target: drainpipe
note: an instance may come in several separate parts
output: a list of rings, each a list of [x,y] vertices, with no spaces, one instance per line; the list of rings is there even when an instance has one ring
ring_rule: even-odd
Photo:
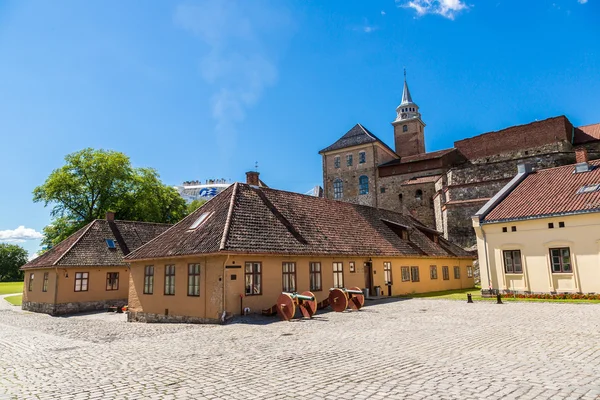
[[[229,259],[230,255],[228,254],[223,264],[222,275],[222,296],[223,312],[221,316],[221,322],[223,323],[225,322],[226,310],[226,266]]]
[[[484,247],[486,262],[486,267],[488,275],[488,288],[492,289],[491,278],[491,272],[489,262],[488,249],[485,231],[484,231],[483,227],[480,226],[482,233],[484,243]]]
[[[373,195],[375,199],[375,208],[378,208],[378,193],[379,195],[378,188],[378,166],[376,160],[376,150],[374,142],[372,145],[373,153],[374,174],[374,186]]]
[[[58,280],[59,278],[58,269],[59,268],[55,267],[55,275],[56,273],[55,282],[54,295],[53,314],[51,315],[54,315],[56,311],[57,300],[58,286]]]

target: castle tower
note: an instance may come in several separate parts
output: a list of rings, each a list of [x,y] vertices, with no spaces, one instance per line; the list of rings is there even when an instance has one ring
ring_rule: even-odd
[[[406,80],[406,69],[404,72],[404,84],[401,104],[396,108],[397,118],[392,124],[394,126],[395,152],[402,157],[410,156],[425,153],[424,129],[425,125],[421,119],[421,115],[417,104],[413,102]]]

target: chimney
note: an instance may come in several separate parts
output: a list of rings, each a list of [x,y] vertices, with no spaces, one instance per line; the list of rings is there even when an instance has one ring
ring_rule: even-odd
[[[532,164],[528,163],[521,163],[517,165],[518,173],[519,174],[528,174],[532,172],[533,171],[533,167]]]
[[[574,173],[580,173],[587,172],[592,170],[592,166],[587,162],[589,161],[587,151],[584,147],[580,147],[575,149],[576,160],[575,169]]]
[[[577,164],[582,163],[587,163],[589,160],[588,156],[587,149],[583,148],[584,147],[580,147],[575,149],[576,162]]]
[[[115,213],[111,211],[107,211],[109,212],[106,212],[106,220],[109,221],[114,221],[115,217]]]
[[[251,171],[247,172],[246,173],[246,183],[253,186],[259,186],[259,172]]]

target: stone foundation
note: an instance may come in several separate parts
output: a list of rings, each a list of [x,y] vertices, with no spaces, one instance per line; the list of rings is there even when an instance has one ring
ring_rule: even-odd
[[[91,311],[101,311],[106,310],[110,307],[121,307],[128,304],[128,299],[114,299],[112,300],[107,300],[88,302],[60,303],[61,304],[30,302],[22,302],[22,309],[29,311],[49,314],[54,316],[72,314]]]
[[[183,323],[206,324],[221,324],[222,322],[217,319],[206,318],[186,316],[169,315],[129,311],[127,318],[128,322],[158,323]]]

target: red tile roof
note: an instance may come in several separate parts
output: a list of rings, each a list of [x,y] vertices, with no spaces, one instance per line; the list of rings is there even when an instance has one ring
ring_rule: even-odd
[[[600,212],[600,191],[594,191],[587,193],[577,193],[584,185],[600,184],[600,160],[589,162],[594,167],[590,172],[574,173],[575,165],[570,165],[541,170],[530,174],[519,184],[496,206],[485,216],[484,222],[534,218],[547,216],[591,212]]]
[[[127,265],[123,260],[124,255],[148,242],[173,226],[169,224],[150,223],[134,221],[116,221],[112,224],[105,220],[96,220],[91,222],[60,243],[43,254],[24,265],[23,269],[39,268],[57,266],[116,266]],[[109,249],[105,239],[112,239],[115,243],[116,249]]]
[[[161,258],[186,255],[236,252],[250,254],[340,255],[389,256],[407,256],[471,257],[464,250],[440,237],[437,245],[417,228],[417,224],[412,218],[393,212],[339,201],[264,188],[256,188],[245,184],[237,183],[222,192],[164,234],[128,255],[125,260]],[[410,240],[403,240],[395,231],[398,226],[410,226]],[[210,216],[196,229],[190,229],[191,225],[204,213]]]
[[[574,144],[581,144],[594,141],[600,140],[600,123],[596,123],[598,124],[593,124],[579,127],[575,128]]]
[[[434,183],[442,176],[440,175],[435,175],[431,176],[419,177],[407,180],[401,183],[403,185],[409,185],[427,183]]]

